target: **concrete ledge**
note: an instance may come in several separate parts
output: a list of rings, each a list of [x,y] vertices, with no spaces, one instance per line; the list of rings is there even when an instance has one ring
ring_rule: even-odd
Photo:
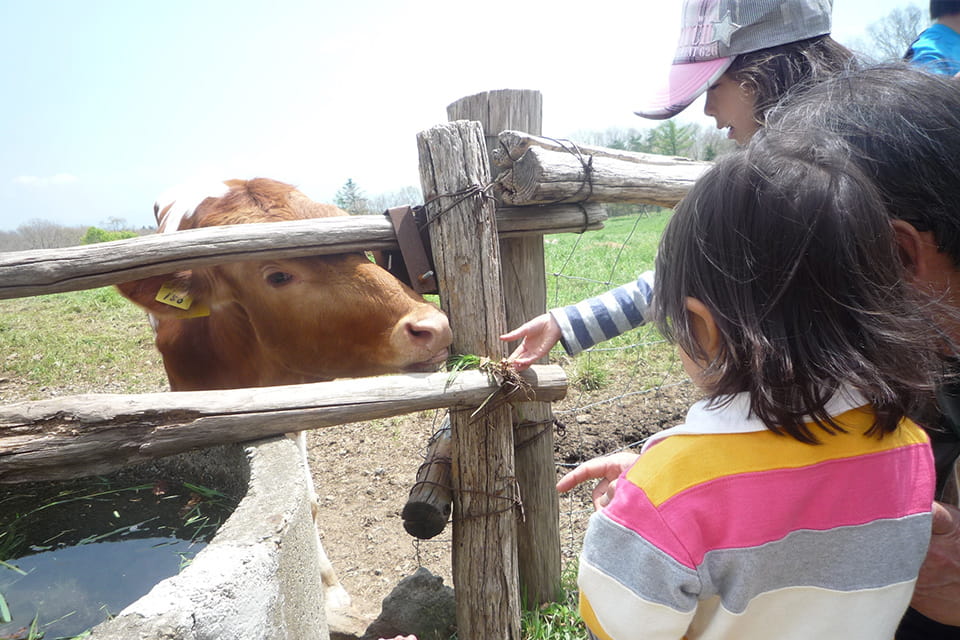
[[[204,550],[179,574],[158,583],[149,593],[126,608],[114,619],[96,626],[88,640],[325,640],[329,639],[320,574],[318,540],[312,517],[304,464],[294,440],[282,436],[257,442],[247,447],[223,447],[215,451],[233,449],[241,464],[230,464],[223,452],[211,455],[209,451],[175,457],[188,459],[198,456],[206,463],[249,477],[247,494]]]

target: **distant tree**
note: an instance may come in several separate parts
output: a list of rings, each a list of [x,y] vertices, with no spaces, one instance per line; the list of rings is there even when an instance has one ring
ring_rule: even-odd
[[[720,130],[711,125],[705,125],[700,127],[694,136],[694,141],[690,157],[697,160],[708,161],[713,161],[719,156],[736,148],[736,143],[726,137],[725,130]]]
[[[421,191],[418,187],[412,186],[408,186],[395,191],[383,193],[369,198],[368,203],[368,207],[371,213],[381,213],[392,207],[407,205],[417,205],[422,203],[423,199]]]
[[[76,227],[66,227],[42,219],[33,219],[19,226],[16,231],[22,240],[24,249],[43,249],[58,248],[79,245],[84,229]]]
[[[723,132],[707,125],[699,126],[695,124],[679,125],[674,121],[667,121],[652,129],[611,129],[601,132],[578,132],[574,140],[579,143],[635,152],[682,156],[697,160],[712,160],[736,147],[735,143],[727,138]]]
[[[5,252],[22,250],[28,248],[23,245],[21,236],[16,231],[0,231],[0,252]]]
[[[859,39],[854,41],[853,46],[860,54],[875,62],[887,62],[901,59],[917,35],[930,24],[926,13],[919,7],[915,5],[910,5],[892,10],[887,16],[868,25],[866,29],[867,39]]]
[[[653,129],[650,133],[647,140],[650,152],[670,156],[690,156],[693,149],[698,126],[691,124],[680,126],[672,119],[664,122]]]
[[[81,239],[81,243],[85,245],[93,244],[123,239],[138,237],[139,234],[135,231],[129,230],[106,230],[95,227],[89,227]]]
[[[120,231],[128,228],[127,222],[125,218],[117,217],[110,217],[105,221],[101,221],[101,226],[105,229],[111,231]]]
[[[353,215],[361,215],[371,213],[370,206],[368,201],[360,188],[352,179],[348,179],[344,186],[339,189],[334,198],[335,204],[342,209]]]
[[[601,132],[582,131],[571,137],[577,143],[598,146],[622,150],[642,152],[649,152],[647,140],[650,130],[611,128]]]

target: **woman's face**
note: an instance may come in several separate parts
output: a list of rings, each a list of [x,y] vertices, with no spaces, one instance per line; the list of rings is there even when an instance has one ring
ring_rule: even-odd
[[[739,144],[745,145],[753,135],[761,127],[754,117],[755,99],[753,92],[747,90],[738,82],[725,73],[720,78],[714,85],[709,88],[706,95],[705,114],[714,118],[718,129],[729,128],[728,138],[733,139]]]

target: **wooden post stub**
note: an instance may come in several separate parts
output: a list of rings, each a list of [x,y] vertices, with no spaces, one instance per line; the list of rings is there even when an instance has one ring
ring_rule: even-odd
[[[449,416],[445,416],[443,423],[440,429],[428,443],[428,451],[424,462],[416,474],[416,481],[410,492],[407,502],[401,512],[404,528],[409,534],[421,539],[430,539],[442,532],[451,514],[451,506],[453,501],[451,472],[452,456],[452,443]]]

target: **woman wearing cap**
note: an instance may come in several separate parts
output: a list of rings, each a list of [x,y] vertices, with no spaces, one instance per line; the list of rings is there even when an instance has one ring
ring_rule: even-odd
[[[853,53],[829,37],[832,0],[740,0],[687,0],[684,5],[680,40],[673,64],[659,90],[636,112],[640,116],[653,119],[667,119],[681,112],[706,91],[707,95],[705,114],[716,119],[718,128],[730,128],[729,137],[744,145],[763,123],[765,115],[789,89],[799,84],[830,76],[850,66],[854,59]]]
[[[681,33],[675,60],[660,87],[636,113],[644,118],[667,119],[681,112],[706,91],[705,113],[715,119],[718,128],[729,128],[729,137],[744,145],[763,124],[767,112],[791,89],[838,73],[855,64],[853,54],[830,37],[832,0],[684,0]],[[504,341],[522,340],[509,359],[522,370],[545,356],[559,340],[569,356],[644,324],[651,292],[652,273],[647,272],[629,284],[571,306],[554,309],[501,336]]]

